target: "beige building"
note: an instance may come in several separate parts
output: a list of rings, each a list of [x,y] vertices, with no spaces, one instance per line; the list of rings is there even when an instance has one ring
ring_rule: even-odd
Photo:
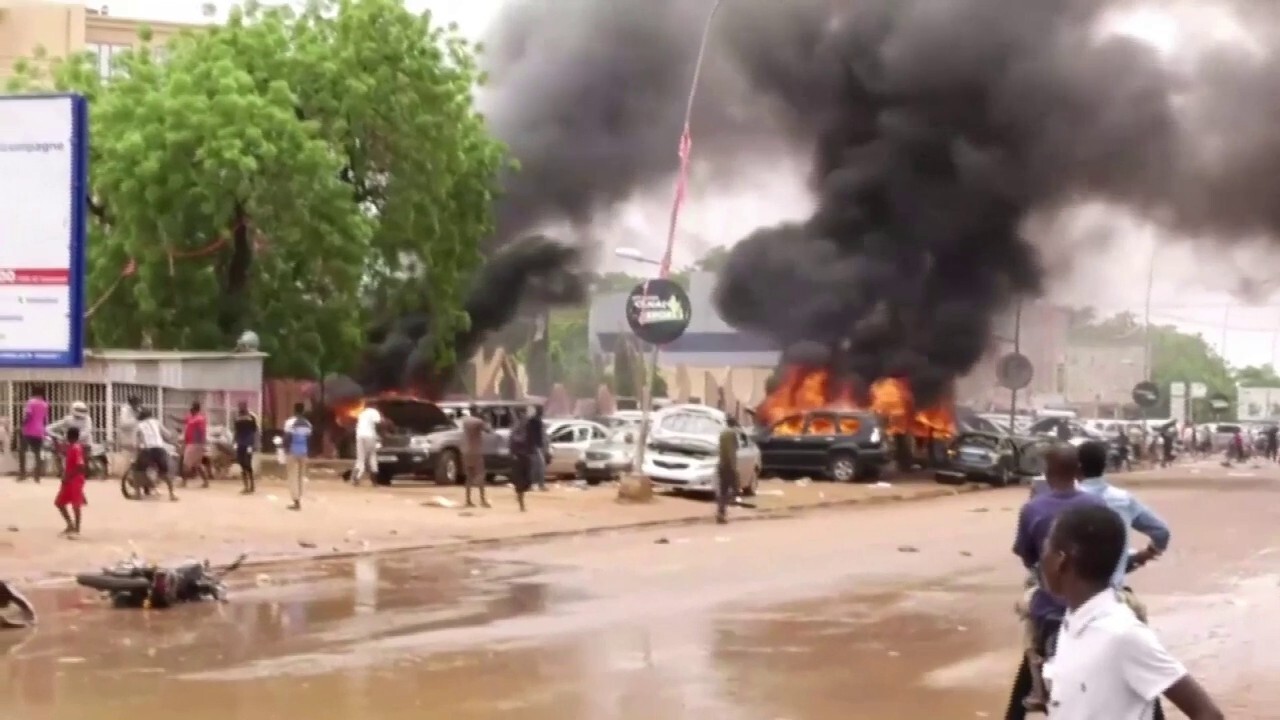
[[[48,58],[59,58],[87,51],[94,53],[104,77],[111,72],[111,59],[114,54],[138,44],[138,30],[145,24],[152,32],[152,43],[159,46],[169,37],[191,26],[173,23],[148,21],[112,16],[108,4],[89,7],[82,4],[37,0],[0,0],[0,78],[9,76],[15,63],[23,58],[31,59],[41,47]]]
[[[1110,417],[1122,412],[1125,407],[1132,404],[1132,388],[1144,379],[1144,346],[1140,343],[1086,343],[1077,341],[1068,345],[1067,351],[1063,393],[1068,404],[1080,411],[1098,417]]]

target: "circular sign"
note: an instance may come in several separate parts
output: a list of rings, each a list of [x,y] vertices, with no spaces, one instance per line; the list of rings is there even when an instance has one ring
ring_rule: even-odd
[[[1028,386],[1033,378],[1033,367],[1031,361],[1024,355],[1015,352],[1007,354],[1000,358],[997,367],[997,378],[1001,386],[1010,390],[1020,390]]]
[[[664,345],[673,342],[682,336],[690,324],[691,312],[691,302],[685,290],[672,280],[658,278],[638,284],[627,297],[625,312],[629,327],[640,340],[653,345]]]
[[[1230,400],[1225,394],[1219,393],[1215,393],[1209,397],[1208,401],[1211,408],[1216,411],[1224,411],[1230,407]]]
[[[1160,401],[1160,394],[1159,387],[1153,382],[1147,381],[1137,383],[1132,390],[1132,399],[1139,407],[1146,408],[1152,408]]]

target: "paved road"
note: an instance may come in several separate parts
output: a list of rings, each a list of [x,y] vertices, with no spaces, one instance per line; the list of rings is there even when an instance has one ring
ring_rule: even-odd
[[[105,720],[156,716],[180,706],[187,720],[251,720],[308,715],[323,720],[385,719],[644,720],[860,720],[999,717],[1016,654],[1011,606],[1022,576],[1009,550],[1015,513],[1026,491],[1009,490],[924,502],[820,513],[788,519],[598,536],[464,556],[406,555],[298,567],[256,577],[250,572],[230,605],[151,613],[106,610],[76,591],[49,591],[38,601],[62,606],[26,644],[15,647],[0,680],[0,717]],[[1280,625],[1263,611],[1273,605],[1280,569],[1280,473],[1269,469],[1226,470],[1206,464],[1135,478],[1140,494],[1174,526],[1174,551],[1134,581],[1152,607],[1155,627],[1238,718],[1280,719],[1280,686],[1265,681],[1280,670]]]

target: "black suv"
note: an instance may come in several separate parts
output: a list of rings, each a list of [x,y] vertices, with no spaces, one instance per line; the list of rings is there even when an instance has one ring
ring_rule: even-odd
[[[817,410],[776,422],[756,438],[760,449],[762,472],[781,476],[803,474],[826,477],[841,482],[875,478],[889,461],[885,433],[877,416],[870,412]]]

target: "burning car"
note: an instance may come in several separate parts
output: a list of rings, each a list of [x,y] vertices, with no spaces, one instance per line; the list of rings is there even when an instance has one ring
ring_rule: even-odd
[[[943,447],[956,435],[955,410],[949,399],[943,398],[930,405],[918,406],[909,383],[902,378],[882,378],[859,390],[851,381],[840,379],[826,369],[795,365],[784,368],[780,381],[754,413],[758,425],[775,430],[779,423],[790,422],[792,435],[803,432],[803,424],[810,412],[821,410],[837,413],[869,413],[877,417],[887,452],[904,468],[917,464],[929,466],[941,461]],[[802,427],[793,427],[799,421]]]
[[[886,437],[878,417],[868,411],[842,411],[816,410],[782,419],[766,429],[758,439],[764,471],[782,475],[799,473],[821,476],[840,482],[848,482],[876,477],[889,459]]]
[[[1024,482],[1044,473],[1044,455],[1053,444],[1053,440],[1041,437],[1019,437],[990,432],[966,432],[958,436],[947,449],[947,463],[934,471],[937,482],[949,484],[976,481],[986,482],[997,487]]]
[[[727,416],[721,411],[707,406],[686,404],[670,406],[653,414],[651,418],[651,430],[643,457],[641,472],[655,484],[686,491],[715,492],[718,474],[720,432],[727,426]],[[740,495],[751,496],[755,494],[760,473],[760,450],[745,432],[738,430],[737,465]]]
[[[394,477],[405,475],[451,484],[463,482],[465,478],[462,468],[463,432],[456,419],[464,409],[451,407],[449,412],[431,401],[406,396],[391,396],[371,399],[344,410],[342,414],[354,418],[367,405],[374,406],[391,426],[383,436],[377,451],[378,470],[376,482],[388,486]],[[490,478],[510,472],[512,462],[506,430],[491,430],[485,432],[483,442],[486,469]]]

